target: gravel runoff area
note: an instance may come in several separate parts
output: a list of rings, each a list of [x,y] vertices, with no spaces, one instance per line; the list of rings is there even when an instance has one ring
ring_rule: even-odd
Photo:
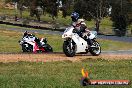
[[[62,53],[53,53],[47,54],[49,53],[37,54],[24,54],[20,53],[22,54],[0,54],[0,62],[6,63],[11,62],[25,61],[30,62],[43,62],[41,63],[46,62],[61,61],[68,60],[73,62],[78,61],[85,59],[100,59],[115,60],[129,59],[129,60],[131,59],[132,61],[132,54],[118,54],[104,53],[100,54],[102,55],[96,56],[92,56],[89,54],[77,54],[76,56],[72,57],[67,57]]]

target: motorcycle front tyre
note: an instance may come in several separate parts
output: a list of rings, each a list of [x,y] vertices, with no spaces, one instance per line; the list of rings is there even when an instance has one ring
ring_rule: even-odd
[[[25,44],[22,44],[22,51],[25,52],[33,52],[32,46],[28,44],[28,50],[25,46]]]
[[[64,52],[66,56],[71,57],[75,56],[76,52],[75,53],[75,49],[74,47],[73,52],[68,51],[67,47],[69,46],[68,42],[66,41],[64,41],[63,46],[63,52]]]

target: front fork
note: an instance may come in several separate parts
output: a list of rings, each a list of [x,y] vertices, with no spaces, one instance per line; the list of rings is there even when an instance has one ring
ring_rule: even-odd
[[[71,46],[69,47],[71,51],[72,47],[73,49],[73,40],[69,38],[65,40],[69,43],[67,44]]]
[[[73,46],[73,42],[71,38],[70,43],[71,48],[70,46],[71,50]]]

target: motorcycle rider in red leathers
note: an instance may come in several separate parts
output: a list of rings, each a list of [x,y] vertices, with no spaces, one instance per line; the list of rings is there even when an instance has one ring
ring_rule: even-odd
[[[77,34],[85,40],[86,40],[89,46],[91,47],[92,46],[92,42],[91,39],[88,38],[88,37],[90,34],[90,32],[87,27],[85,21],[84,23],[84,19],[79,19],[79,14],[77,12],[73,12],[71,15],[72,21],[72,27],[73,25],[75,29],[77,33]]]

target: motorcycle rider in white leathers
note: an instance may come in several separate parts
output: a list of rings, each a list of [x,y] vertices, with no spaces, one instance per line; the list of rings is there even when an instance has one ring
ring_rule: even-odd
[[[40,43],[40,39],[36,37],[34,37],[36,36],[32,34],[26,31],[25,30],[23,37],[27,36],[30,37],[30,40],[35,41],[38,45],[40,47],[43,45]]]
[[[79,19],[79,14],[77,12],[73,12],[71,15],[72,21],[72,27],[73,25],[75,29],[77,33],[77,34],[85,40],[86,40],[89,46],[92,46],[92,42],[91,39],[88,38],[88,37],[90,34],[90,32],[87,27],[85,21],[84,23],[84,19]]]

